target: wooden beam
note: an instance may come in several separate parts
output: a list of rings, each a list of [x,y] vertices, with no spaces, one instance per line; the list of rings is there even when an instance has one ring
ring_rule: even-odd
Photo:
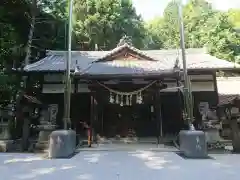
[[[82,75],[75,75],[75,78],[79,78],[91,80],[112,80],[117,79],[126,80],[137,79],[154,80],[158,80],[163,78],[168,77],[176,78],[179,74],[179,73],[177,70],[176,72],[172,71],[166,72],[165,72],[154,74],[141,74],[137,75],[131,74],[117,74],[111,75],[113,74],[108,74],[90,75],[86,75],[88,74]]]
[[[79,80],[75,79],[73,80],[74,82],[74,93],[78,93],[78,84]]]
[[[218,91],[217,81],[216,72],[213,72],[213,76],[214,80],[213,83],[214,81],[214,90],[216,94],[217,104],[219,104],[219,100]]]
[[[94,102],[94,98],[92,93],[91,96],[91,100],[90,115],[90,125],[89,123],[90,131],[89,129],[90,132],[88,134],[88,146],[91,147],[92,145],[92,139],[93,131],[92,133],[93,129],[94,115],[95,117],[94,110],[94,105],[95,107]]]

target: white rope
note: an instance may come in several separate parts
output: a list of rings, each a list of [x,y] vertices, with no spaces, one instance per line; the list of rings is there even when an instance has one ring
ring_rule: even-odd
[[[101,83],[97,81],[98,84],[106,89],[111,92],[116,94],[128,96],[131,95],[135,95],[141,93],[141,92],[146,90],[147,89],[155,83],[158,81],[154,81],[144,87],[134,91],[130,92],[123,92],[115,90],[112,89]]]

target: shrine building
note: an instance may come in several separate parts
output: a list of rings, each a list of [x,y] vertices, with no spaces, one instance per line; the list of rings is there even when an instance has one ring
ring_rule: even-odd
[[[126,136],[129,129],[133,130],[139,138],[144,137],[160,137],[177,134],[183,128],[184,124],[182,115],[184,106],[182,93],[183,83],[181,50],[140,50],[126,43],[108,51],[72,51],[71,72],[72,87],[71,102],[71,123],[73,128],[80,132],[80,122],[86,122],[91,125],[96,133],[106,137],[122,136]],[[56,124],[59,128],[63,128],[64,98],[64,76],[66,69],[67,51],[48,51],[45,57],[34,63],[24,67],[24,74],[28,79],[28,83],[37,78],[40,83],[40,92],[36,95],[38,100],[50,107],[54,107],[55,116],[49,119],[50,123]],[[202,102],[207,102],[212,109],[218,105],[218,89],[216,81],[216,73],[219,71],[228,71],[233,72],[239,70],[239,66],[225,60],[219,59],[208,54],[202,49],[186,49],[186,54],[188,73],[191,83],[191,88],[194,106],[193,109],[195,120],[201,119],[198,106]],[[31,91],[26,90],[26,94],[30,96],[35,96]]]

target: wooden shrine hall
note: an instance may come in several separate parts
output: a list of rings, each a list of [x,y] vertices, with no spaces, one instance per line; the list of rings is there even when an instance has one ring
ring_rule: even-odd
[[[140,50],[126,43],[124,43],[109,51],[73,51],[71,64],[72,80],[71,111],[71,125],[77,132],[81,132],[82,127],[80,122],[85,122],[93,128],[95,133],[108,138],[119,137],[135,136],[139,138],[144,137],[163,137],[169,135],[177,135],[180,130],[184,128],[183,113],[184,106],[182,94],[183,81],[181,57],[178,56],[178,50]],[[204,49],[186,49],[188,73],[192,84],[193,106],[194,116],[197,121],[200,117],[198,110],[198,106],[200,102],[208,102],[211,107],[215,107],[218,102],[218,93],[216,81],[216,71],[235,71],[236,69],[234,64],[230,62],[216,58],[204,52]],[[66,51],[48,51],[46,57],[32,64],[28,65],[24,68],[24,75],[28,77],[29,81],[34,78],[40,80],[40,93],[38,98],[43,103],[47,105],[55,105],[57,108],[56,123],[59,128],[63,128],[64,89],[64,73],[66,69]]]

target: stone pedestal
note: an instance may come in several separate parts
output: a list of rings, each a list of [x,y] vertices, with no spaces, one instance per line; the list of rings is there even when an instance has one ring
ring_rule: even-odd
[[[74,153],[76,149],[76,132],[72,130],[59,130],[51,133],[50,137],[49,154],[49,158],[67,158],[71,157]]]
[[[187,130],[189,131],[180,131],[179,135],[180,145],[180,150],[183,154],[185,157],[192,158],[206,158],[208,155],[207,150],[207,146],[204,132],[202,131],[191,131]]]
[[[5,140],[11,139],[11,136],[9,131],[8,124],[2,124],[0,127],[2,131],[0,135],[0,139]]]
[[[8,124],[3,124],[0,128],[2,129],[2,133],[0,135],[0,152],[4,152],[11,151],[14,147],[14,142],[15,141],[11,140],[11,136],[9,131]]]
[[[8,152],[13,150],[15,146],[14,145],[14,141],[12,140],[0,140],[0,152]]]
[[[56,128],[56,126],[54,125],[41,125],[43,126],[39,126],[39,133],[38,140],[35,147],[38,150],[43,150],[48,149],[49,143],[49,139],[50,135]]]
[[[222,140],[221,136],[220,138],[219,130],[215,128],[210,128],[212,129],[208,128],[210,129],[205,130],[205,134],[207,143],[213,143],[218,142]]]

